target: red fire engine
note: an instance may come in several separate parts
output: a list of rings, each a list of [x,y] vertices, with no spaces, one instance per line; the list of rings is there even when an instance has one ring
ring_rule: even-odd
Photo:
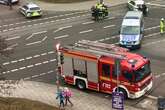
[[[125,97],[132,98],[138,98],[142,96],[148,91],[152,88],[152,74],[150,68],[150,63],[149,59],[138,54],[128,52],[128,50],[121,47],[118,47],[114,45],[102,43],[91,41],[86,40],[82,40],[80,41],[74,45],[63,47],[61,47],[59,51],[60,51],[64,58],[64,64],[61,65],[62,71],[62,73],[66,82],[66,83],[70,84],[75,85],[80,89],[86,89],[86,88],[98,91],[107,93],[111,93],[117,90],[117,86],[119,91],[123,93]],[[116,59],[120,59],[120,71],[118,75],[116,71],[115,61]],[[118,83],[117,80],[117,75],[118,77]]]

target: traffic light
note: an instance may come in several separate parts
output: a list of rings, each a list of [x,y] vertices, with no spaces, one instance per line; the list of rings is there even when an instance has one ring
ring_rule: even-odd
[[[64,64],[64,56],[62,52],[60,55],[60,63],[63,64]]]

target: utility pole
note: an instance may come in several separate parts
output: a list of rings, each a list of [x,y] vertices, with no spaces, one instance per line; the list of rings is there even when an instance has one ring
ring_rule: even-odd
[[[59,51],[60,47],[60,46],[59,42],[57,45],[56,43],[56,53],[57,51],[56,59],[57,63],[56,64],[57,69],[56,74],[56,80],[57,88],[57,92],[59,92],[60,84],[59,78],[60,76],[60,71],[61,67],[59,66],[61,66],[60,61],[60,56],[61,52]]]
[[[117,92],[119,92],[119,81],[120,69],[120,59],[115,59],[115,63],[116,71],[115,70],[117,77]]]

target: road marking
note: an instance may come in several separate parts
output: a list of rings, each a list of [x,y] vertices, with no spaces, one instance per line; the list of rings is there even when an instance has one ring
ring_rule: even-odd
[[[33,64],[36,66],[43,64],[41,63],[35,63],[37,64]]]
[[[46,73],[51,73],[55,71],[51,70]]]
[[[19,69],[15,69],[11,70],[11,72],[19,71],[17,70]]]
[[[24,61],[26,59],[22,58],[24,59],[20,59],[17,61]]]
[[[27,46],[37,44],[41,43],[41,41],[37,41],[35,42],[34,42],[26,44]]]
[[[15,60],[13,61],[11,61],[11,63],[15,63],[19,61]]]
[[[48,31],[41,31],[39,32],[33,33],[28,37],[25,39],[27,40],[31,38],[35,35],[45,33]]]
[[[87,30],[79,32],[81,34],[91,32],[94,30],[90,29],[88,30]]]
[[[26,57],[26,60],[32,59],[32,57]]]
[[[110,26],[105,26],[103,27],[104,29],[116,26],[117,25],[108,25]]]
[[[106,19],[104,20],[111,20],[116,18],[114,17],[110,17]]]
[[[47,38],[47,36],[45,36],[42,40],[42,42],[46,40]]]
[[[155,33],[144,36],[145,38],[153,36],[158,35],[161,33],[159,32],[157,33]]]
[[[39,57],[41,55],[34,55],[36,56],[32,56],[35,58]]]
[[[64,29],[71,28],[72,26],[73,25],[68,25],[70,26],[61,27],[54,31],[53,32],[55,33]]]
[[[11,50],[12,49],[18,45],[18,43],[16,43],[10,46],[5,49],[2,50],[4,51]]]
[[[89,24],[94,23],[94,21],[91,21],[82,23],[83,24],[86,25],[84,24]]]
[[[7,62],[3,63],[3,65],[7,65],[11,63],[10,62]]]
[[[156,26],[144,29],[145,31],[155,29],[161,27],[159,26],[160,25]]]
[[[17,37],[8,38],[4,40],[8,40],[6,41],[17,39],[21,37],[19,36],[15,36]]]
[[[47,53],[43,53],[41,54],[42,56],[47,55]]]
[[[71,25],[67,26],[58,28],[60,29],[64,29],[71,28],[73,26]]]
[[[19,70],[22,70],[26,68],[27,67],[20,67]]]
[[[32,78],[38,77],[40,75],[33,75]]]
[[[59,39],[68,37],[70,35],[61,35],[63,36],[54,37],[54,39]]]
[[[27,77],[22,79],[26,80],[29,80],[31,78],[29,77]]]
[[[56,59],[51,59],[50,62],[52,62],[56,61]]]
[[[148,5],[161,7],[165,7],[165,5],[158,4],[154,3],[145,3]]]
[[[47,53],[50,54],[54,53],[54,51],[50,51],[50,52]]]
[[[28,65],[27,68],[31,68],[35,66],[33,65]]]
[[[44,64],[49,63],[49,61],[43,61],[45,62],[41,62]]]
[[[165,40],[164,38],[163,40],[161,40],[157,41],[144,44],[143,44],[142,48],[143,47],[155,44],[162,42],[164,42]]]

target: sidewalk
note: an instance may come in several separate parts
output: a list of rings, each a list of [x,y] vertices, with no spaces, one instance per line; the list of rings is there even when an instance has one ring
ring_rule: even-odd
[[[15,90],[13,90],[11,95],[9,96],[12,97],[27,98],[27,99],[40,101],[44,103],[58,107],[58,102],[60,101],[55,99],[56,95],[56,85],[47,84],[39,82],[27,81],[21,81],[17,86]],[[113,110],[111,106],[111,97],[106,98],[97,96],[80,91],[77,89],[71,89],[73,93],[73,98],[72,96],[71,101],[72,101],[74,105],[72,108],[70,105],[66,106],[66,110]],[[125,110],[141,110],[128,105],[124,105]],[[0,96],[2,95],[1,93]],[[151,110],[153,109],[148,109]],[[153,110],[155,110],[154,108]]]

